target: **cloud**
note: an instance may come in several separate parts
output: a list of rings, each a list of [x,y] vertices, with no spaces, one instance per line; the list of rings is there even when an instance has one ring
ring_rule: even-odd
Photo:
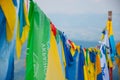
[[[96,2],[100,2],[102,0],[95,0]]]
[[[108,10],[112,10],[113,12],[113,27],[115,34],[115,40],[120,40],[120,36],[119,38],[120,32],[117,30],[120,30],[120,22],[119,24],[120,18],[120,11],[119,7],[120,1],[118,0],[35,0],[43,11],[46,13],[51,20],[56,26],[59,30],[64,31],[68,37],[68,38],[72,39],[83,40],[94,41],[98,41],[101,35],[101,31],[102,31],[106,24],[107,18],[107,12]]]
[[[105,13],[109,10],[111,10],[115,12],[116,13],[120,13],[120,11],[119,7],[120,1],[118,0],[114,1],[116,0],[35,0],[45,13],[50,14],[70,14],[68,15],[79,14],[94,13],[100,14],[101,13]]]
[[[74,27],[76,26],[72,27],[68,26],[70,27],[66,27],[62,28],[62,27],[58,29],[60,30],[64,32],[65,32],[65,33],[69,39],[78,40],[91,41],[98,41],[100,37],[101,34],[98,33],[101,32],[98,28],[98,30],[94,29],[91,28],[91,29],[87,27]],[[86,28],[87,28],[87,29],[86,30]],[[98,37],[98,35],[99,35],[99,36]]]

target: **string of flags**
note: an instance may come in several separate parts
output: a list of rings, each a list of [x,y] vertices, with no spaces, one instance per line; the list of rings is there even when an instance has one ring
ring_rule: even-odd
[[[21,50],[23,46],[23,44],[27,43],[25,65],[26,63],[25,70],[25,80],[114,80],[113,77],[113,69],[115,61],[118,66],[119,73],[120,75],[120,44],[119,42],[116,46],[115,44],[112,27],[112,20],[111,18],[112,12],[109,12],[109,18],[106,24],[106,26],[102,32],[102,36],[100,42],[99,40],[100,45],[95,47],[85,48],[81,46],[76,44],[72,41],[66,37],[65,33],[57,29],[55,25],[52,22],[39,7],[34,1],[30,0],[29,14],[27,11],[29,7],[25,4],[24,0],[18,0],[20,1],[14,0],[3,0],[1,1],[0,2],[0,80],[13,80],[14,78],[14,60],[15,62],[14,55],[16,54],[18,60],[20,60],[21,54]]]

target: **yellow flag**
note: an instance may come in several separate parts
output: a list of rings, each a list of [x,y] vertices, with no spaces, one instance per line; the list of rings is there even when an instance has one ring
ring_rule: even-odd
[[[50,41],[50,47],[48,55],[48,66],[47,71],[46,80],[65,80],[65,77],[63,72],[62,71],[62,66],[60,62],[60,55],[59,57],[57,46],[54,35],[53,34],[51,30]]]
[[[109,36],[113,35],[112,22],[113,21],[107,21],[107,26],[106,27],[108,31],[108,36],[111,37]]]
[[[120,42],[118,42],[116,46],[117,53],[116,62],[117,66],[118,64],[118,70],[120,75]]]

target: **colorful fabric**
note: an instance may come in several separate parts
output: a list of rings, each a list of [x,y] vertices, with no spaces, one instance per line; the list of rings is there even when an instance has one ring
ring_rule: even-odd
[[[63,46],[60,38],[59,39],[58,43],[56,39],[58,52],[60,59],[60,60],[62,67],[63,74],[65,75],[65,68],[66,64],[65,59],[63,48]],[[58,37],[61,37],[59,36],[58,34]]]
[[[68,73],[68,78],[66,79],[71,80],[79,80],[79,76],[81,76],[77,74],[79,74],[79,72],[82,72],[80,68],[81,68],[81,64],[79,62],[79,55],[78,51],[76,51],[74,56],[73,57],[73,62],[72,60],[68,66],[66,66],[67,70],[66,72]],[[82,76],[82,73],[81,75]]]
[[[101,51],[101,55],[102,55],[100,59],[102,71],[102,74],[103,80],[109,80],[109,75],[108,68],[106,60],[105,53],[104,51],[105,47],[104,45],[101,45],[100,49]]]
[[[48,64],[47,68],[46,79],[44,80],[65,80],[65,73],[63,72],[62,65],[60,61],[60,58],[57,47],[57,43],[54,36],[53,32],[51,31],[50,35],[51,33],[50,38],[50,47],[48,55]]]
[[[48,64],[48,55],[50,54],[48,54],[50,46],[50,21],[46,16],[41,10],[36,3],[35,3],[31,1],[30,4],[29,21],[30,19],[30,31],[29,33],[28,44],[26,58],[26,80],[44,80],[46,79],[46,75],[48,66],[49,62]]]
[[[71,63],[73,60],[73,58],[68,47],[66,43],[66,39],[62,32],[60,32],[60,36],[62,43],[64,52],[66,65],[65,68],[65,78],[69,80],[70,79],[72,79],[75,78],[72,76],[74,75],[71,75],[75,73],[71,73],[69,71],[69,65],[71,65]],[[69,77],[72,77],[74,78],[72,78]]]
[[[76,45],[70,40],[68,40],[69,43],[71,47],[70,46],[70,51],[73,57],[75,55],[76,47]]]
[[[18,18],[18,22],[17,33],[16,44],[16,48],[17,58],[19,59],[21,54],[21,50],[22,46],[25,42],[27,38],[29,30],[29,24],[28,17],[27,13],[28,15],[26,8],[24,1],[25,0],[20,0],[19,9]]]
[[[15,31],[16,17],[15,5],[12,3],[16,3],[16,0],[9,0],[5,1],[7,0],[3,0],[1,1],[0,2],[0,65],[1,63],[0,68],[0,80],[13,80],[14,74],[14,61],[15,47],[14,49],[15,45],[15,35],[14,33],[16,30]]]
[[[12,0],[7,0],[7,1],[6,0],[2,0],[0,1],[0,6],[4,14],[5,18],[6,18],[6,36],[7,38],[6,38],[9,43],[13,39],[13,35],[14,35],[15,23],[16,23],[16,9],[15,9],[14,3],[16,3],[16,0],[14,0],[12,1]],[[14,2],[13,2],[14,1]]]
[[[100,58],[99,54],[96,54],[96,60],[95,64],[96,68],[95,67],[96,71],[96,77],[97,75],[96,79],[99,80],[103,80],[101,67]]]
[[[58,44],[59,42],[59,36],[60,38],[59,34],[59,30],[57,30],[57,29],[53,23],[52,22],[50,23],[52,30],[52,31],[54,35],[57,42]]]
[[[113,80],[113,76],[112,78],[113,72],[113,68],[111,67],[110,66],[109,71],[110,80]]]
[[[84,53],[85,62],[84,67],[84,80],[89,80],[88,76],[89,78],[88,73],[88,65],[87,61],[88,63],[87,59],[88,61],[87,57],[87,53],[86,50],[87,52],[86,48],[83,49]]]
[[[75,51],[75,53],[72,57],[72,54],[70,52],[70,47],[68,43],[67,45],[67,40],[65,36],[61,33],[60,35],[62,40],[64,51],[65,55],[65,59],[66,63],[65,69],[66,73],[65,71],[66,75],[66,79],[69,80],[84,80],[84,70],[83,72],[84,68],[84,60],[85,62],[84,58],[84,54],[82,49],[81,47],[81,50],[79,46]],[[80,50],[78,50],[79,47]]]
[[[90,60],[88,64],[89,70],[88,72],[90,77],[90,80],[95,80],[96,79],[95,68],[96,56],[96,55],[93,51],[89,51],[89,60]]]
[[[112,67],[113,67],[112,64],[110,54],[110,48],[108,35],[108,32],[105,28],[103,32],[104,36],[104,37],[102,41],[102,45],[106,46],[105,47],[104,52],[103,52],[105,55],[106,60],[107,64],[107,66]]]
[[[116,46],[117,53],[116,62],[117,66],[118,64],[118,70],[120,75],[120,42],[118,42]]]
[[[60,37],[59,34],[59,30],[56,30],[56,34],[55,38],[57,42],[58,44],[59,42]]]
[[[117,54],[117,58],[119,58],[120,60],[120,42],[118,42],[116,46]]]
[[[66,62],[64,50],[63,45],[61,38],[60,39],[60,45],[62,49],[61,52],[62,50],[62,57],[64,65],[65,68],[66,66]]]
[[[112,61],[115,61],[115,58],[114,58],[116,54],[115,42],[114,39],[112,26],[112,21],[107,21],[107,26],[106,27],[108,31],[109,42],[110,48],[110,54]]]
[[[80,51],[78,61],[78,65],[77,69],[78,67],[77,79],[75,80],[84,80],[84,69],[85,61],[83,49],[80,47]]]
[[[50,23],[52,31],[55,37],[57,33],[57,30],[55,26],[53,26],[55,25],[51,23],[53,22]]]
[[[111,34],[113,34],[112,30],[111,30],[112,25],[111,27],[111,23],[107,23],[110,25],[107,25],[106,30],[105,28],[103,32],[104,36],[104,39],[103,37],[102,43],[105,47],[104,52],[103,52],[105,55],[108,68],[110,79],[111,80],[112,80],[112,70],[111,69],[113,68],[113,64],[112,60],[113,60],[115,55],[112,57],[111,55],[114,53],[111,53],[111,48],[110,43],[111,45],[110,39],[111,38],[109,38]],[[108,29],[109,27],[110,29]],[[113,37],[113,39],[114,39],[114,38]]]
[[[86,65],[84,65],[83,69],[84,67],[84,80],[89,80],[88,75],[88,71],[87,73],[88,69]]]
[[[110,80],[112,80],[113,73],[112,75],[113,68],[113,64],[111,59],[110,54],[108,51],[106,54],[107,58],[105,59],[107,59],[107,63],[109,71]]]

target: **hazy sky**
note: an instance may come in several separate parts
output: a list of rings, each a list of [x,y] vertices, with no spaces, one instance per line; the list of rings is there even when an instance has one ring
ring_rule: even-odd
[[[114,32],[115,40],[119,40],[120,42],[120,9],[119,4],[120,6],[120,0],[34,0],[44,12],[51,20],[56,26],[59,30],[64,31],[68,37],[69,38],[75,40],[95,41],[98,41],[101,35],[101,32],[105,26],[106,25],[107,17],[108,10],[112,10],[113,12],[113,28]]]

